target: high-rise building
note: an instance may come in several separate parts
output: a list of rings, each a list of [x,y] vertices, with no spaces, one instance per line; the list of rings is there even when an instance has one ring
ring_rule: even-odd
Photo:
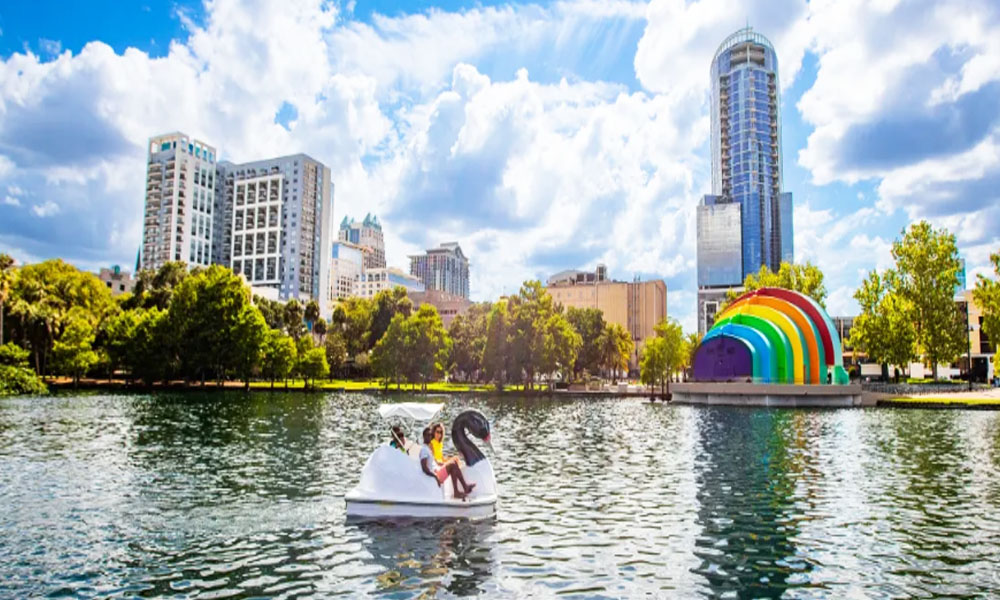
[[[793,262],[792,194],[783,191],[779,84],[777,56],[770,42],[748,26],[727,37],[716,51],[711,67],[711,115],[712,193],[704,197],[697,210],[698,234],[698,301],[699,331],[706,331],[726,290],[737,288],[748,274],[755,273],[764,265],[776,272],[782,262]]]
[[[332,303],[351,297],[359,295],[359,290],[361,275],[364,271],[363,260],[364,255],[363,248],[352,243],[338,240],[332,244],[329,282],[330,288],[329,297]]]
[[[362,222],[358,222],[345,216],[341,223],[337,239],[357,245],[363,248],[365,252],[364,261],[364,268],[369,269],[386,267],[383,232],[377,217],[368,213]]]
[[[634,349],[630,359],[631,368],[637,367],[642,348],[647,340],[655,336],[655,326],[667,317],[667,290],[664,280],[656,280],[627,282],[608,280],[605,266],[599,265],[595,272],[563,271],[548,278],[546,288],[554,301],[566,307],[600,309],[606,322],[619,324],[629,332],[634,342]]]
[[[157,269],[168,261],[183,261],[193,265],[207,265],[213,263],[212,246],[214,225],[215,175],[216,151],[214,147],[178,132],[150,138],[148,146],[147,174],[143,228],[143,236],[140,265],[143,269]]]
[[[227,260],[235,273],[244,275],[252,286],[277,288],[279,299],[317,300],[324,315],[331,309],[329,302],[331,245],[333,201],[333,186],[329,168],[304,153],[238,164],[222,163],[219,170],[226,188],[220,203],[223,209],[222,226],[229,230],[228,240],[224,237],[220,260],[225,265]]]
[[[457,242],[441,243],[438,248],[428,249],[425,254],[410,256],[411,264],[410,272],[414,276],[422,280],[427,290],[440,290],[453,295],[469,298],[470,293],[469,278],[469,263]]]

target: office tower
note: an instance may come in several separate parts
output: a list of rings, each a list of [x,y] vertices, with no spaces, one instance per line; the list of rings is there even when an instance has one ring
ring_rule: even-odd
[[[776,272],[782,262],[793,262],[792,194],[782,191],[782,159],[780,143],[780,88],[776,53],[767,38],[747,27],[727,37],[716,52],[711,65],[711,118],[712,194],[705,196],[697,208],[698,262],[698,328],[702,333],[711,326],[716,311],[728,290],[739,288],[744,278],[765,266]],[[738,242],[739,254],[734,251]]]
[[[385,268],[386,264],[383,234],[381,226],[376,216],[369,214],[365,216],[363,222],[359,223],[345,216],[340,226],[337,239],[352,243],[361,247],[365,250],[364,263],[364,268],[368,269],[377,268]]]
[[[428,249],[425,254],[410,256],[411,264],[411,274],[421,280],[427,290],[440,290],[456,296],[469,298],[469,263],[457,242],[442,243],[438,248]]]
[[[143,238],[140,264],[143,269],[157,269],[169,261],[183,261],[193,265],[211,265],[214,213],[216,148],[178,132],[150,138],[148,146],[147,174],[143,229]]]
[[[244,275],[251,286],[275,288],[279,299],[318,300],[323,316],[329,312],[330,270],[333,200],[333,185],[328,167],[304,154],[287,156],[238,164],[226,163],[220,165],[219,174],[227,188],[220,202],[224,206],[221,221],[230,232],[228,256],[223,250],[220,259],[223,264],[229,263],[235,273]]]

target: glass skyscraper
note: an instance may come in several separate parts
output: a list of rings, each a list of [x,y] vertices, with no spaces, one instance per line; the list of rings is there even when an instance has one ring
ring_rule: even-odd
[[[780,143],[780,92],[777,57],[772,45],[764,36],[747,27],[727,37],[717,49],[711,65],[711,119],[712,195],[706,195],[698,208],[698,250],[699,330],[703,331],[711,324],[706,321],[715,311],[708,303],[717,302],[727,289],[738,287],[746,275],[757,272],[763,265],[777,272],[781,262],[793,261],[792,195],[782,191],[782,157]],[[738,253],[733,251],[736,238],[740,249]]]

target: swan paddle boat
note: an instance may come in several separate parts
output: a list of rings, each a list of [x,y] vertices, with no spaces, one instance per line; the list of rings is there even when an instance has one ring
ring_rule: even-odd
[[[490,426],[485,416],[477,410],[465,410],[454,419],[451,430],[452,442],[464,461],[461,471],[465,481],[476,486],[463,500],[454,498],[450,477],[439,485],[436,479],[425,474],[419,462],[420,444],[407,440],[406,453],[388,443],[381,444],[372,454],[363,467],[358,485],[345,495],[347,517],[365,518],[453,518],[482,519],[494,516],[496,512],[497,490],[494,472],[490,462],[469,437],[468,433],[490,444]],[[418,437],[420,432],[440,411],[444,404],[412,403],[380,404],[379,413],[388,426],[395,421],[407,422],[409,434]]]

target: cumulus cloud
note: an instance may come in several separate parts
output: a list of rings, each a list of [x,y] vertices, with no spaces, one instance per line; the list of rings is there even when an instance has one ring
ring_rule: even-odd
[[[188,35],[157,59],[132,48],[119,53],[98,39],[74,54],[52,46],[13,54],[0,61],[0,183],[8,189],[0,208],[0,246],[34,257],[63,256],[83,266],[130,262],[140,242],[147,138],[179,129],[218,147],[222,158],[239,161],[304,151],[332,167],[336,217],[376,212],[384,222],[389,262],[405,267],[407,254],[456,239],[473,261],[473,294],[480,300],[515,291],[523,279],[604,262],[618,278],[663,276],[670,287],[670,314],[694,325],[694,206],[709,190],[708,64],[721,39],[747,22],[770,38],[778,52],[786,111],[798,109],[811,132],[797,159],[817,183],[873,181],[877,198],[858,197],[859,211],[796,196],[796,258],[815,261],[827,271],[831,305],[849,311],[851,291],[865,270],[884,264],[890,243],[882,221],[899,210],[953,227],[974,270],[997,240],[1000,134],[996,117],[1000,72],[996,7],[983,0],[961,7],[925,2],[878,3],[789,0],[743,4],[723,0],[577,1],[425,12],[359,21],[332,3],[214,0],[199,24],[180,15]],[[809,53],[817,70],[800,99],[791,95]]]

